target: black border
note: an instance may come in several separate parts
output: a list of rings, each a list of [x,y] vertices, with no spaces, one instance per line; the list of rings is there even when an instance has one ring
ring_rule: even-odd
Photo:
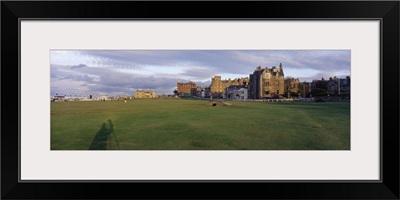
[[[150,183],[159,183],[163,182],[167,183],[172,182],[187,182],[185,183],[200,182],[228,183],[237,182],[248,183],[252,182],[273,183],[352,183],[381,183],[383,175],[382,170],[380,170],[379,176],[379,180],[364,180],[360,179],[344,180],[327,179],[321,180],[265,180],[243,179],[239,180],[219,179],[215,180],[211,179],[201,180],[196,179],[192,180],[178,179],[173,179],[133,180],[97,180],[93,179],[83,180],[21,180],[21,131],[19,130],[18,140],[19,142],[19,166],[19,173],[18,175],[20,183],[45,183],[43,182],[52,183],[65,183],[69,182],[95,183],[103,182],[114,183],[141,183],[145,182]],[[21,18],[18,20],[19,26],[19,48],[21,43],[21,21],[100,21],[177,21],[231,21],[235,22],[240,21],[246,21],[250,22],[255,21],[276,21],[280,22],[285,21],[346,21],[376,21],[380,23],[380,35],[382,35],[383,22],[382,18],[347,19],[343,18],[318,19],[302,18],[276,18],[272,19],[258,18],[247,19],[241,18],[219,18],[215,19],[205,18],[187,18],[183,19],[175,18],[112,18],[114,19],[106,18],[87,18],[83,19],[69,18],[58,19],[54,18]],[[379,170],[382,169],[382,142],[380,139],[379,144]],[[381,87],[380,88],[380,94],[382,94],[382,60],[380,59],[379,68],[379,73]],[[19,49],[19,59],[18,57],[19,64],[18,79],[20,84],[21,78],[21,49]],[[21,128],[21,113],[19,109],[18,127]],[[382,36],[379,39],[379,48],[382,49]],[[379,126],[380,132],[378,137],[382,138],[382,126]],[[19,84],[18,96],[21,97],[21,88]],[[380,58],[383,56],[382,52],[380,52]],[[19,108],[21,108],[20,101],[19,97]],[[381,97],[379,103],[383,101]],[[380,110],[382,110],[382,105],[380,105]],[[381,120],[380,124],[382,124]]]
[[[228,199],[239,198],[305,199],[399,199],[399,16],[399,1],[356,1],[352,2],[290,1],[279,2],[269,1],[243,2],[236,1],[232,2],[141,2],[125,1],[117,2],[95,1],[88,2],[14,1],[1,1],[1,92],[4,99],[0,98],[2,106],[1,141],[1,199],[89,199],[152,198],[224,198]],[[137,19],[246,19],[293,19],[297,18],[308,19],[381,19],[382,46],[381,55],[381,102],[381,131],[383,135],[381,139],[382,151],[381,163],[383,176],[382,182],[344,182],[332,182],[328,183],[310,182],[214,182],[207,181],[203,182],[194,181],[186,182],[97,183],[93,182],[27,183],[18,182],[19,146],[18,142],[20,103],[19,105],[20,80],[15,78],[19,71],[19,22],[21,18],[26,19],[100,19],[132,18]]]

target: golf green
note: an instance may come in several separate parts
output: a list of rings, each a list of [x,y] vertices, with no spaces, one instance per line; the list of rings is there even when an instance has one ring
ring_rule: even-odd
[[[58,150],[350,150],[350,102],[242,102],[230,101],[231,106],[210,106],[208,100],[183,99],[137,99],[125,101],[93,101],[51,102],[51,150]]]

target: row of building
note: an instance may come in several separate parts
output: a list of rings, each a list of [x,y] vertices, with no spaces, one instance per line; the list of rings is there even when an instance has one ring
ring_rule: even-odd
[[[157,93],[155,91],[147,90],[136,90],[134,94],[134,98],[136,99],[145,98],[158,98]]]
[[[341,95],[350,97],[350,78],[349,76],[344,79],[334,77],[327,80],[323,78],[320,80],[314,80],[311,82],[302,82],[297,78],[289,77],[285,78],[282,63],[280,63],[279,67],[274,66],[270,68],[258,66],[250,76],[232,79],[222,79],[221,76],[215,76],[211,78],[211,85],[203,88],[199,86],[197,86],[195,82],[190,81],[186,83],[177,82],[177,89],[174,91],[175,95],[157,95],[156,91],[146,90],[136,90],[133,96],[126,96],[110,97],[106,96],[94,97],[90,96],[89,100],[111,100],[151,98],[176,97],[188,97],[217,98],[233,99],[237,100],[254,99],[279,98],[328,96],[330,95],[334,96]],[[64,101],[69,98],[65,96],[57,96],[52,99],[52,101]],[[81,101],[86,99],[77,99]]]
[[[303,97],[309,96],[340,95],[350,95],[350,78],[349,76],[344,79],[340,79],[335,77],[326,80],[323,78],[320,80],[314,80],[311,82],[300,82],[299,78],[287,77],[285,80],[282,63],[280,63],[279,67],[274,66],[271,68],[258,66],[249,77],[222,80],[220,76],[214,76],[211,80],[211,85],[203,88],[197,86],[195,82],[182,83],[178,80],[176,95],[181,97],[192,96],[207,98],[211,97],[216,98],[239,99],[255,99],[278,98]]]
[[[146,98],[158,98],[166,96],[167,95],[158,96],[156,92],[155,91],[147,90],[136,90],[133,96],[126,95],[112,96],[104,95],[94,96],[92,95],[75,97],[71,96],[63,95],[58,95],[58,94],[52,97],[51,96],[51,101],[54,102],[75,101],[94,101],[123,100],[137,99]]]
[[[251,78],[245,77],[232,79],[228,79],[222,80],[220,76],[214,76],[211,80],[211,85],[207,87],[203,88],[196,86],[196,83],[192,82],[186,83],[182,83],[178,80],[177,87],[177,93],[180,97],[189,96],[195,96],[207,98],[208,97],[220,98],[237,99],[245,99],[250,98],[254,99],[267,98],[278,96],[284,93],[284,75],[281,63],[279,67],[265,68],[257,67],[255,71],[249,77]]]

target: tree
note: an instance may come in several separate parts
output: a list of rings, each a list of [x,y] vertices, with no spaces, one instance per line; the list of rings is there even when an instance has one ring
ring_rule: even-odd
[[[327,85],[328,81],[315,81],[314,84],[315,84],[315,88],[323,89],[326,90],[327,89]]]
[[[319,88],[315,88],[311,90],[311,94],[314,96],[325,96],[327,95],[327,91],[324,89]]]
[[[285,96],[286,98],[290,98],[291,96],[291,89],[289,84],[285,84]]]

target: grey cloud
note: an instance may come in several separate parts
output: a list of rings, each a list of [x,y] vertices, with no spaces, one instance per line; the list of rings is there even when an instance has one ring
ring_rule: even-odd
[[[158,51],[151,50],[145,51],[97,50],[90,51],[77,51],[78,56],[86,56],[90,58],[87,63],[82,63],[74,65],[64,65],[61,63],[52,63],[50,73],[52,90],[77,91],[68,86],[68,83],[61,80],[68,80],[75,86],[79,83],[83,90],[94,92],[131,94],[137,89],[151,89],[160,92],[172,93],[177,81],[187,82],[191,80],[208,80],[203,82],[194,81],[202,87],[210,85],[211,76],[222,74],[237,74],[237,77],[223,77],[226,78],[234,78],[246,76],[254,71],[257,66],[267,67],[277,66],[282,62],[285,69],[311,69],[320,73],[307,77],[301,77],[296,74],[289,74],[285,73],[285,76],[290,76],[306,80],[324,77],[324,79],[339,73],[350,75],[350,51],[309,50],[275,51],[269,50],[265,51],[251,50],[238,51],[196,50],[185,50],[181,51],[167,50]],[[141,69],[146,71],[148,66],[152,66],[165,67],[167,71],[178,68],[183,69],[183,72],[175,75],[159,73],[155,74],[151,71],[146,75],[142,75],[118,71],[118,69]],[[61,86],[57,86],[53,84],[64,84]]]
[[[211,84],[211,80],[207,80],[209,81],[200,81],[196,82],[197,86],[201,86],[202,88],[205,87],[212,85]]]
[[[189,68],[185,70],[183,71],[185,72],[178,74],[181,76],[187,77],[191,77],[194,79],[200,80],[209,79],[218,73],[216,71],[205,68]]]
[[[83,55],[90,56],[105,64],[112,64],[117,67],[124,67],[143,68],[150,65],[169,67],[174,67],[179,65],[188,68],[197,68],[202,67],[218,73],[247,74],[251,73],[259,64],[263,67],[279,66],[279,63],[283,63],[285,67],[292,68],[306,68],[322,70],[327,67],[344,68],[349,68],[350,62],[350,51],[326,50],[293,50],[289,51],[259,50],[245,50],[241,51],[227,50],[223,51],[213,50],[183,50],[179,51],[169,50],[124,51],[115,50],[113,51],[79,51]]]
[[[84,64],[80,64],[78,65],[74,65],[70,67],[71,69],[78,68],[88,67],[88,66]]]
[[[167,93],[172,93],[174,88],[176,87],[177,79],[173,77],[165,77],[152,75],[144,76],[134,74],[119,72],[119,71],[107,68],[94,68],[88,67],[83,70],[78,71],[73,70],[69,67],[60,68],[60,66],[51,68],[51,78],[52,86],[58,81],[69,80],[60,87],[52,87],[52,91],[65,91],[65,93],[75,93],[80,92],[75,89],[73,89],[67,84],[70,83],[83,83],[79,85],[85,89],[86,93],[98,93],[117,94],[132,95],[136,89],[147,89],[156,90],[159,92],[163,91]]]

